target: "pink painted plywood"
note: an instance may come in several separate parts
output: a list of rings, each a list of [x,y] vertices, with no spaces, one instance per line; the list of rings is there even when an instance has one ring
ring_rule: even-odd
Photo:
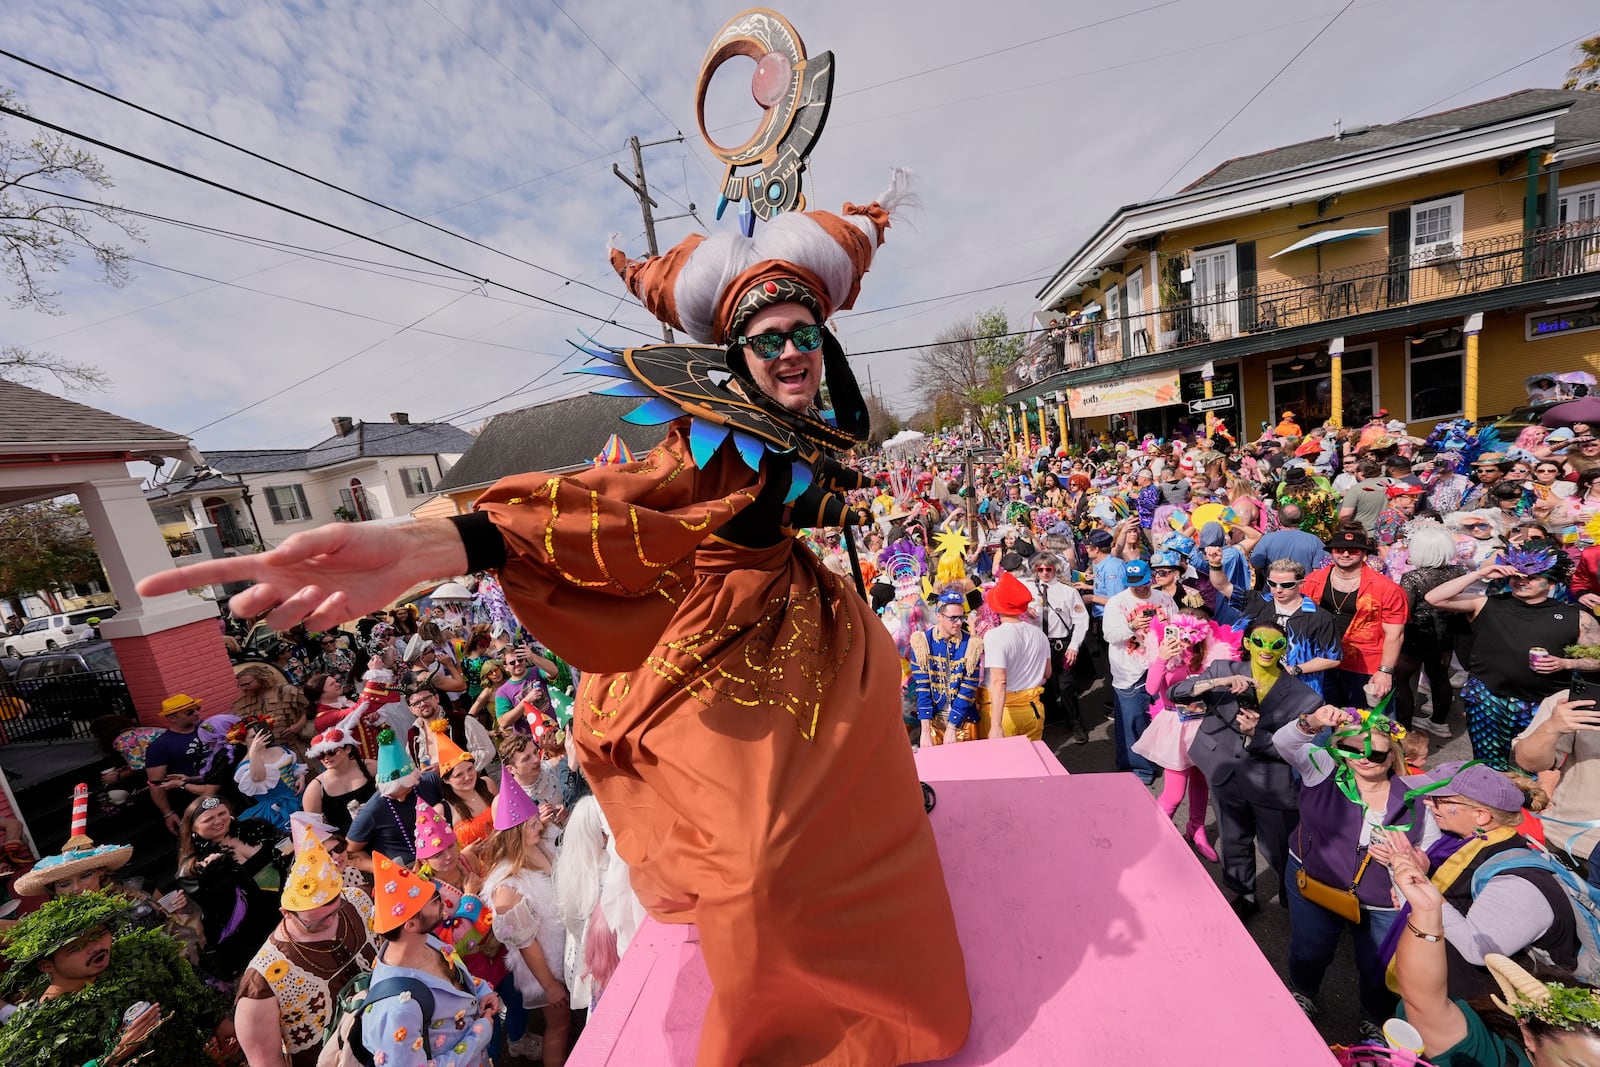
[[[976,779],[1005,779],[1042,776],[1052,773],[1043,759],[1060,766],[1046,746],[1041,750],[1026,738],[1018,736],[992,740],[988,739],[957,744],[925,747],[918,750],[914,757],[920,778],[930,783]]]
[[[1233,1067],[1245,1063],[1310,1065],[1332,1063],[1331,1054],[1149,794],[1131,775],[1056,775],[974,780],[939,779],[939,804],[931,816],[955,909],[972,992],[974,1025],[967,1044],[945,1067],[1009,1067],[1183,1064],[1187,1067]],[[629,950],[569,1063],[574,1067],[690,1066],[710,989],[690,928],[649,923]],[[1014,753],[1047,757],[1026,743],[986,742],[1001,747],[985,754],[980,744],[959,746],[960,755],[986,764],[1027,767]],[[1228,1004],[1250,1004],[1247,1026]],[[960,759],[940,763],[943,774],[958,774]]]

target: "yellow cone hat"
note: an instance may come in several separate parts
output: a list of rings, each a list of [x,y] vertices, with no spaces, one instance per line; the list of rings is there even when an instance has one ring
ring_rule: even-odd
[[[295,912],[302,912],[318,908],[340,898],[343,885],[341,873],[335,866],[328,853],[315,833],[307,832],[300,835],[294,863],[282,893],[282,908]]]

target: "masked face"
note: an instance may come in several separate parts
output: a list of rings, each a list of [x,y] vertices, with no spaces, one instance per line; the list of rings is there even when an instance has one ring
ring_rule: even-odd
[[[1262,628],[1255,631],[1245,639],[1244,645],[1254,665],[1269,669],[1276,667],[1287,649],[1287,639],[1280,631],[1270,628]]]

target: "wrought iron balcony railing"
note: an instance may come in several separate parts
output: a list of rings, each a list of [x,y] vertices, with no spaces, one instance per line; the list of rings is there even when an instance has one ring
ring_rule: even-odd
[[[1019,388],[1062,371],[1251,334],[1338,320],[1393,307],[1408,306],[1530,282],[1600,272],[1600,219],[1590,219],[1515,235],[1487,239],[1410,256],[1394,257],[1242,289],[1237,287],[1169,304],[1157,311],[1042,331],[1035,336],[1010,385]]]

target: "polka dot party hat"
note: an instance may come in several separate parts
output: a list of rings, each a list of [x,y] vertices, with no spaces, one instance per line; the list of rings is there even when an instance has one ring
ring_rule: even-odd
[[[435,896],[436,890],[432,882],[424,879],[382,853],[375,853],[373,864],[375,908],[371,925],[375,932],[382,933],[397,929],[414,916]]]
[[[416,800],[416,858],[422,861],[438,855],[457,843],[456,837],[451,827],[442,816],[419,796]]]

